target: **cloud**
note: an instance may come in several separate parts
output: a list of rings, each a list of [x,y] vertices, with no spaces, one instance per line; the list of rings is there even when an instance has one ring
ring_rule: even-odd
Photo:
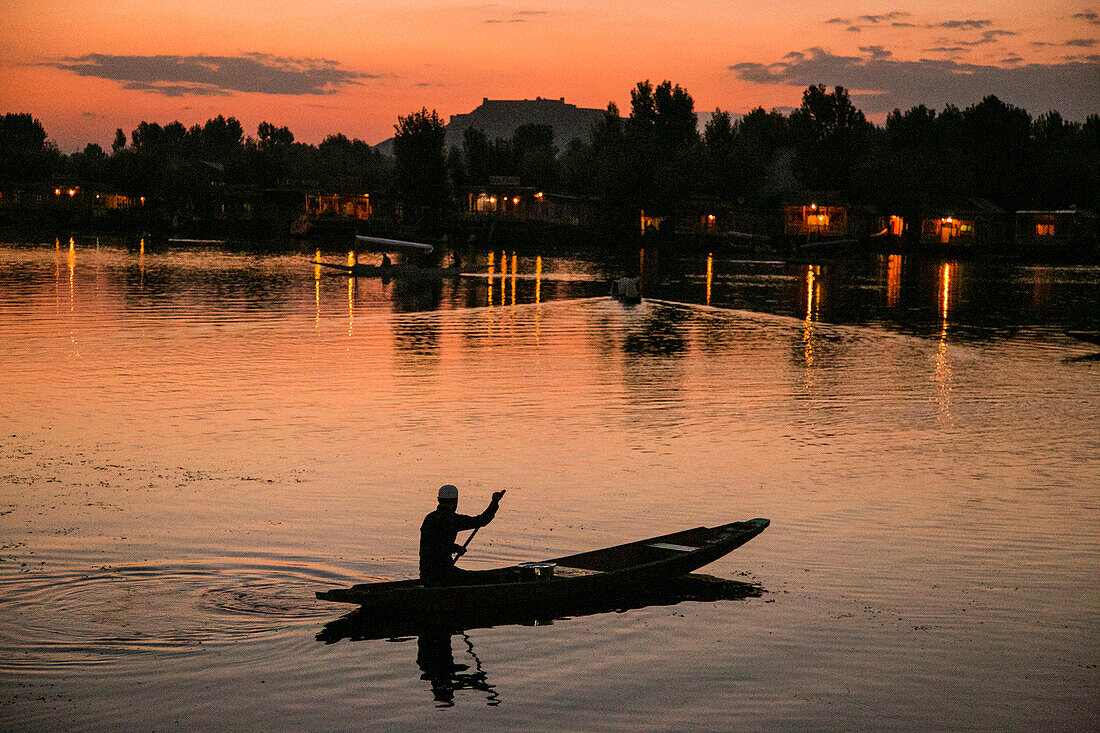
[[[993,24],[991,20],[950,20],[935,24],[927,26],[933,28],[960,29],[977,30],[985,28]]]
[[[897,21],[902,18],[908,17],[912,14],[904,11],[892,11],[884,14],[870,15],[863,15],[858,17],[855,21],[842,17],[834,17],[824,22],[827,24],[833,24],[846,25],[846,31],[860,33],[865,25],[877,25],[884,22],[893,21]],[[894,23],[895,27],[900,23]]]
[[[1093,25],[1100,25],[1100,14],[1090,10],[1083,12],[1074,14],[1070,17],[1077,19]]]
[[[1030,45],[1037,48],[1048,47],[1092,48],[1100,43],[1097,39],[1085,38],[1087,39],[1072,39],[1062,42],[1031,41]]]
[[[524,23],[542,16],[548,15],[550,11],[540,10],[519,10],[512,13],[512,17],[506,19],[496,18],[487,19],[483,22],[487,24],[499,24]],[[495,8],[495,5],[490,5],[489,8]]]
[[[872,60],[875,60],[885,58],[892,56],[892,52],[879,45],[873,45],[871,46],[862,46],[858,49],[863,53],[869,55]]]
[[[890,25],[895,28],[915,28],[919,26],[913,23],[907,22],[894,22]]]
[[[199,55],[186,56],[168,55],[149,56],[93,54],[76,57],[65,57],[42,65],[69,71],[81,76],[112,80],[122,83],[123,88],[160,94],[170,97],[193,96],[226,96],[236,92],[282,95],[322,95],[335,94],[348,85],[359,84],[360,80],[380,77],[343,68],[338,62],[322,59],[280,57],[257,53],[248,53],[232,57]]]
[[[994,43],[1001,37],[1014,36],[1018,34],[1016,32],[1005,30],[994,29],[983,32],[981,37],[977,40],[971,41],[965,41],[961,40],[952,42],[958,45],[969,46],[976,46]]]
[[[885,14],[875,15],[863,15],[859,17],[859,20],[873,24],[877,24],[884,21],[894,21],[911,15],[910,13],[902,11],[893,11]]]
[[[923,59],[903,62],[885,54],[883,48],[867,46],[860,56],[839,56],[819,48],[790,53],[781,61],[772,64],[738,63],[728,67],[741,80],[759,84],[805,87],[814,84],[840,85],[852,90],[853,101],[871,115],[920,104],[941,108],[950,103],[962,106],[974,103],[991,94],[1036,113],[1055,108],[1070,119],[1081,119],[1100,110],[1100,85],[1096,85],[1100,64],[1095,59],[1046,64],[1035,63],[1005,67],[967,63],[949,59]]]

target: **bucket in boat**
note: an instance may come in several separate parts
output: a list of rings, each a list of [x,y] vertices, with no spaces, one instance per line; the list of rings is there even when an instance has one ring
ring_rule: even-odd
[[[552,562],[524,562],[517,566],[520,570],[521,577],[526,580],[542,580],[551,578],[556,564]]]

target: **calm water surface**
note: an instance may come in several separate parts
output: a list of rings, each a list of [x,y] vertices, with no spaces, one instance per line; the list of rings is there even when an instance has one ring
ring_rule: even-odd
[[[646,303],[628,308],[604,297],[614,266],[577,258],[481,252],[462,278],[417,284],[316,275],[306,253],[273,255],[125,247],[88,240],[35,246],[0,245],[0,722],[3,729],[201,729],[526,728],[550,730],[907,728],[912,729],[1096,729],[1100,724],[1100,446],[1097,348],[1064,332],[1098,327],[1100,268],[987,266],[884,257],[845,263],[748,262],[729,256],[666,258]],[[694,526],[765,516],[772,528],[704,571],[753,585],[742,597],[583,615],[534,626],[499,625],[445,638],[321,642],[315,637],[349,608],[314,600],[314,591],[363,581],[415,576],[418,525],[446,481],[462,488],[461,511],[480,512],[493,489],[509,489],[501,513],[473,542],[465,567],[487,567],[569,553]],[[439,678],[450,659],[464,668]]]

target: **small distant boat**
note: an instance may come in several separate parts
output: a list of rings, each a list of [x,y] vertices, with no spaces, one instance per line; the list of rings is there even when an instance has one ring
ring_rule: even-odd
[[[464,575],[462,585],[432,586],[417,580],[369,583],[351,587],[317,592],[317,599],[355,604],[374,611],[432,617],[457,613],[470,608],[486,609],[531,608],[573,600],[648,589],[659,589],[668,579],[683,576],[722,557],[764,531],[769,525],[769,519],[758,518],[709,528],[700,527],[598,550],[537,562],[490,570],[472,571]]]
[[[641,302],[642,298],[639,287],[639,279],[635,277],[624,277],[612,282],[611,292],[613,297],[623,303],[630,304],[637,304]]]
[[[439,279],[457,276],[461,269],[457,266],[445,267],[425,267],[401,264],[381,265],[360,264],[348,265],[329,263],[312,260],[310,264],[339,271],[339,273],[350,277],[406,279]]]
[[[218,239],[209,239],[187,238],[170,238],[166,241],[170,243],[191,244],[224,244],[226,240]]]
[[[375,237],[364,235],[356,235],[355,239],[357,243],[367,245],[375,248],[396,250],[407,249],[422,251],[426,253],[430,253],[434,250],[434,246],[429,244],[402,240],[398,240]]]

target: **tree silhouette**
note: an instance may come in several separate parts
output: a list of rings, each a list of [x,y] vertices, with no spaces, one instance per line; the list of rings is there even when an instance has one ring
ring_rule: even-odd
[[[438,210],[447,205],[447,174],[444,150],[445,126],[437,111],[423,108],[419,111],[400,118],[395,126],[394,151],[397,188],[409,204],[425,209]]]
[[[9,113],[0,118],[0,181],[11,183],[25,183],[33,181],[46,181],[59,169],[60,155],[56,147],[47,140],[47,134],[39,120],[29,114]]]

